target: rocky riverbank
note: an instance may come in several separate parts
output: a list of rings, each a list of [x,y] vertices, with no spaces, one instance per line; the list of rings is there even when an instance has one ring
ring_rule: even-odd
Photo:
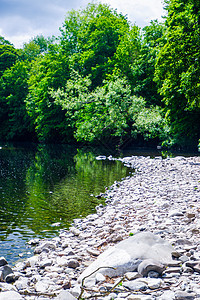
[[[4,259],[0,259],[0,300],[18,300],[22,299],[33,300],[55,299],[59,300],[88,299],[139,299],[196,299],[200,298],[200,176],[200,157],[187,158],[181,157],[163,159],[159,157],[154,159],[136,156],[122,159],[123,164],[135,169],[134,175],[114,184],[105,194],[107,206],[99,205],[96,214],[90,215],[84,219],[77,219],[69,230],[62,230],[59,236],[51,240],[37,241],[30,241],[37,244],[34,256],[21,263],[11,270]]]

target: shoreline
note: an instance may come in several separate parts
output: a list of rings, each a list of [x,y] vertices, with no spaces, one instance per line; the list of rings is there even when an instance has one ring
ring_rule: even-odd
[[[195,270],[187,266],[187,261],[200,262],[200,223],[199,219],[200,213],[200,207],[197,202],[200,198],[200,157],[179,157],[163,159],[159,157],[154,158],[139,156],[134,156],[121,159],[122,163],[131,168],[135,169],[135,174],[119,182],[115,182],[104,194],[106,198],[106,206],[101,205],[97,206],[97,213],[88,216],[84,219],[75,219],[72,227],[68,230],[61,230],[59,236],[49,240],[40,241],[35,250],[35,255],[16,265],[13,269],[14,273],[9,275],[11,283],[0,283],[0,300],[4,293],[10,291],[19,295],[19,299],[35,300],[50,299],[65,299],[68,292],[68,299],[78,298],[80,294],[80,285],[77,281],[79,275],[109,247],[117,244],[121,241],[140,232],[148,231],[167,241],[184,257],[179,266],[165,277],[161,277],[160,287],[144,293],[140,290],[136,292],[128,291],[122,286],[118,286],[117,290],[112,292],[114,299],[161,299],[164,295],[169,298],[164,299],[196,299],[200,297],[200,268]],[[103,281],[101,280],[91,287],[93,291],[84,292],[85,300],[96,293],[111,288],[119,278],[108,278]],[[185,293],[185,298],[178,298],[175,294],[178,285],[181,294]],[[102,293],[102,299],[112,299]]]

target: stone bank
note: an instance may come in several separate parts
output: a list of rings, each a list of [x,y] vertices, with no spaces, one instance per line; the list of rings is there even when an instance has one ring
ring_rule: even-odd
[[[164,299],[200,299],[200,174],[200,157],[179,157],[163,159],[159,157],[155,158],[134,156],[121,159],[122,163],[135,170],[134,175],[119,182],[115,182],[105,194],[107,206],[99,205],[96,209],[96,213],[91,215],[84,219],[76,219],[69,230],[61,230],[60,235],[50,240],[34,240],[30,243],[36,243],[35,255],[20,263],[11,269],[4,259],[0,259],[0,300],[15,300],[21,299],[34,300],[55,299],[60,300],[87,299],[129,299]]]

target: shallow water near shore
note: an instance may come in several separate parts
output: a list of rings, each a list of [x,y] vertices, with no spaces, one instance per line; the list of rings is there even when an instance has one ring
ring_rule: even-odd
[[[96,196],[103,192],[116,181],[120,180],[129,175],[131,170],[123,166],[121,162],[108,160],[97,160],[95,156],[105,154],[105,150],[93,149],[78,149],[74,147],[63,145],[28,145],[18,144],[17,146],[13,146],[6,145],[1,147],[0,154],[0,256],[4,256],[11,265],[17,262],[20,258],[23,259],[32,254],[32,248],[27,245],[27,241],[33,238],[39,238],[52,237],[58,234],[60,229],[69,227],[74,218],[84,217],[91,213],[95,212],[95,208],[99,203],[104,203],[104,199]]]

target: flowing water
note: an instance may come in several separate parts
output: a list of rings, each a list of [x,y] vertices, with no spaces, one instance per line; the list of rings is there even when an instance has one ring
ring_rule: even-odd
[[[61,228],[68,228],[72,222],[74,218],[83,217],[95,212],[95,206],[103,202],[103,199],[97,199],[97,196],[116,181],[120,180],[129,175],[131,170],[123,166],[121,162],[108,160],[97,160],[95,156],[106,153],[97,149],[77,149],[74,147],[63,145],[53,145],[49,146],[41,145],[29,145],[10,146],[9,145],[0,147],[0,256],[4,256],[10,264],[16,263],[20,258],[24,259],[28,256],[32,255],[33,249],[26,244],[30,239],[38,237],[41,238],[56,236]]]

